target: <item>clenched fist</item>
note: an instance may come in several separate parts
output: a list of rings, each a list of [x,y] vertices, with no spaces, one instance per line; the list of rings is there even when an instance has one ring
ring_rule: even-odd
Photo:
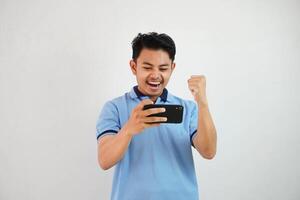
[[[201,105],[207,105],[206,88],[206,79],[204,75],[192,75],[188,81],[188,86],[192,94],[193,95],[196,102]]]

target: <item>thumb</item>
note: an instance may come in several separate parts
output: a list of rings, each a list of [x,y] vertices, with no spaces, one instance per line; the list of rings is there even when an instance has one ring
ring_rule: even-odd
[[[153,101],[149,99],[146,99],[142,100],[138,106],[139,108],[143,108],[145,106],[143,105],[153,104]]]

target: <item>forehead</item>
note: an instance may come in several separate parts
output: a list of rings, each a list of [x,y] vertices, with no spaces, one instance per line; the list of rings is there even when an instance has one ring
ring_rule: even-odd
[[[140,53],[139,57],[137,58],[137,62],[149,62],[154,64],[165,63],[171,63],[172,60],[170,58],[167,52],[163,50],[159,49],[160,50],[155,50],[144,48]]]

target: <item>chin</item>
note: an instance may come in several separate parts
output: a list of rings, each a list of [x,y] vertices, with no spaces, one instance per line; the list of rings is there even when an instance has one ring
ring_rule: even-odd
[[[157,88],[150,88],[148,86],[146,90],[148,94],[153,95],[158,95],[163,91],[163,87],[161,86]]]

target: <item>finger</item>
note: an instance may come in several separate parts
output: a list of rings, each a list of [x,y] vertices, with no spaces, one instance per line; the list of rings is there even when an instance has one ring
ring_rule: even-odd
[[[198,88],[193,86],[189,86],[190,91],[193,93],[198,93],[199,89]]]
[[[190,84],[189,89],[192,90],[198,90],[199,88],[195,86],[191,86]]]
[[[144,116],[148,116],[152,114],[161,113],[165,112],[166,109],[164,108],[149,108],[151,109],[144,110],[142,114]]]
[[[155,127],[160,125],[160,123],[145,123],[144,126],[146,128]]]
[[[146,117],[143,119],[144,123],[154,123],[163,122],[167,121],[167,118],[165,117]]]
[[[139,103],[137,107],[141,109],[144,109],[142,108],[146,105],[153,104],[153,103],[154,102],[149,99],[145,99],[143,100]]]
[[[199,83],[197,83],[191,82],[193,83],[189,83],[188,86],[191,87],[199,87]]]
[[[202,86],[198,84],[200,83],[189,83],[188,86],[191,87],[197,87]]]
[[[200,78],[192,78],[194,79],[189,79],[188,82],[198,82],[204,79]]]
[[[193,78],[197,78],[206,77],[203,75],[192,75],[189,77]]]
[[[191,91],[193,95],[198,94],[199,94],[199,91],[197,90],[192,89],[189,91]]]
[[[205,76],[199,75],[201,76],[192,76],[188,79],[191,80],[200,80],[204,79],[205,80],[206,79]]]
[[[202,80],[191,80],[187,82],[190,84],[191,84],[194,83],[192,84],[198,83],[202,82],[200,81]]]

